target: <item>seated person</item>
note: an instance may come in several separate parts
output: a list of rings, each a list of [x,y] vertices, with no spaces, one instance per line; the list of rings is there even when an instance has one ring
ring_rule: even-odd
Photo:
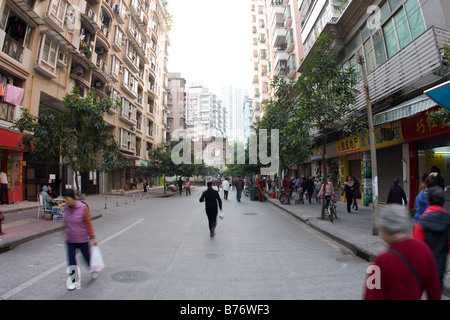
[[[53,205],[54,205],[58,204],[50,199],[52,198],[49,195],[48,191],[48,187],[44,185],[42,189],[41,195],[42,193],[43,197],[43,204],[46,211],[51,211]]]
[[[57,193],[51,186],[51,185],[48,186],[48,190],[47,192],[51,199],[52,198],[58,198],[58,194]]]

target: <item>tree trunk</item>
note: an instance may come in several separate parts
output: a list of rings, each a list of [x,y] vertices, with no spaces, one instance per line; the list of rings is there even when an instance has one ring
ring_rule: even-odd
[[[166,184],[165,175],[163,175],[163,180],[164,190],[164,194],[166,194]]]

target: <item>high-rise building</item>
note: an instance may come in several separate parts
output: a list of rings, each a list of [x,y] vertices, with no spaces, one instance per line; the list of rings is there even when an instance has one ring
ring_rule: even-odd
[[[245,99],[247,95],[247,90],[230,85],[228,86],[223,86],[222,89],[221,100],[224,108],[227,112],[226,123],[227,140],[231,142],[232,141],[243,141],[243,127],[244,119],[242,109]]]
[[[253,114],[252,122],[258,122],[263,116],[263,107],[268,101],[273,93],[270,87],[270,83],[274,76],[283,77],[287,81],[295,81],[298,77],[297,69],[300,61],[303,56],[303,46],[300,33],[301,28],[300,17],[297,0],[285,1],[287,0],[251,0],[252,29],[253,35],[253,56],[254,72],[253,83],[254,91],[251,97],[253,101],[252,116]]]
[[[213,138],[226,138],[226,111],[216,94],[210,91],[207,87],[200,83],[194,83],[189,85],[186,91],[186,128],[192,139],[201,139],[207,141]]]
[[[168,128],[170,136],[173,136],[174,132],[180,131],[184,131],[186,128],[186,122],[185,118],[186,114],[186,80],[182,77],[180,73],[170,73],[167,75],[168,79],[168,106],[169,110],[168,121]]]
[[[16,150],[20,135],[10,128],[13,121],[20,116],[20,107],[25,107],[35,116],[44,108],[56,115],[64,108],[63,99],[76,85],[81,91],[81,95],[85,96],[88,90],[95,90],[100,100],[107,97],[121,102],[121,108],[110,112],[104,116],[109,128],[114,133],[121,151],[129,160],[129,166],[125,169],[106,173],[88,172],[81,175],[81,192],[87,194],[124,189],[129,179],[136,176],[136,167],[148,160],[147,151],[155,145],[167,141],[167,96],[166,89],[168,30],[164,4],[159,0],[79,0],[19,1],[5,0],[0,3],[0,77],[4,86],[8,85],[22,98],[13,100],[3,98],[0,102],[0,157],[2,170],[11,164],[21,169],[10,177],[18,200],[35,200],[42,185],[48,183],[50,174],[58,189],[66,184],[74,185],[71,172],[56,159],[48,159],[43,163],[35,162],[28,155]],[[9,137],[5,142],[2,137]]]

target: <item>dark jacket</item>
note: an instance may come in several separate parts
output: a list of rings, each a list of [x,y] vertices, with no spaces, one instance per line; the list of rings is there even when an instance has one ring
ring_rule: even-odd
[[[430,206],[419,219],[418,223],[415,224],[413,232],[413,238],[424,241],[429,246],[435,257],[439,275],[441,276],[446,273],[446,267],[447,255],[450,251],[450,214],[445,211],[441,206]]]
[[[205,191],[204,191],[200,199],[198,200],[201,202],[205,202],[205,206],[206,210],[213,210],[217,211],[218,209],[218,205],[221,210],[222,210],[222,201],[218,192],[218,191],[211,188],[209,188]]]
[[[314,190],[315,188],[314,184],[314,180],[310,179],[307,179],[305,183],[305,186],[306,190]]]
[[[407,198],[403,188],[398,185],[395,185],[391,187],[389,191],[387,201],[386,203],[389,204],[398,204],[402,205],[402,199],[403,199],[406,206],[407,202]]]
[[[244,188],[244,184],[245,184],[243,179],[237,179],[235,183],[236,189],[239,190],[243,190]]]

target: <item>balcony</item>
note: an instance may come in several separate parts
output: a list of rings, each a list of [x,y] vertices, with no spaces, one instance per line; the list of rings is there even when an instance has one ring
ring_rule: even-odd
[[[100,30],[100,26],[98,18],[98,16],[95,12],[94,9],[85,2],[81,2],[81,4],[80,8],[81,12],[80,14],[83,19],[96,31],[94,32],[99,32]],[[85,4],[85,8],[83,11],[83,4]]]
[[[100,71],[101,71],[105,73],[107,72],[107,65],[106,61],[101,58],[102,57],[97,56],[96,67],[100,69]]]
[[[289,57],[287,64],[287,76],[290,80],[294,80],[297,74],[297,65],[296,56],[295,54],[291,54]]]
[[[114,9],[113,9],[115,16],[115,17],[120,24],[124,24],[125,23],[126,15],[126,7],[124,2],[122,1],[118,4],[114,5]]]
[[[282,28],[278,28],[274,30],[273,37],[273,47],[282,47],[285,45],[286,41],[286,30]]]
[[[275,63],[274,61],[275,69],[275,74],[279,76],[283,76],[287,77],[288,75],[288,67],[287,63],[289,58],[289,54],[286,51],[278,50],[275,55]]]
[[[8,56],[21,63],[23,62],[23,56],[24,50],[25,48],[19,43],[6,34],[4,34],[4,40],[3,45],[2,52],[6,53]]]
[[[285,12],[285,8],[280,6],[276,6],[278,7],[272,7],[272,12],[271,23],[272,27],[280,26],[284,26]]]

